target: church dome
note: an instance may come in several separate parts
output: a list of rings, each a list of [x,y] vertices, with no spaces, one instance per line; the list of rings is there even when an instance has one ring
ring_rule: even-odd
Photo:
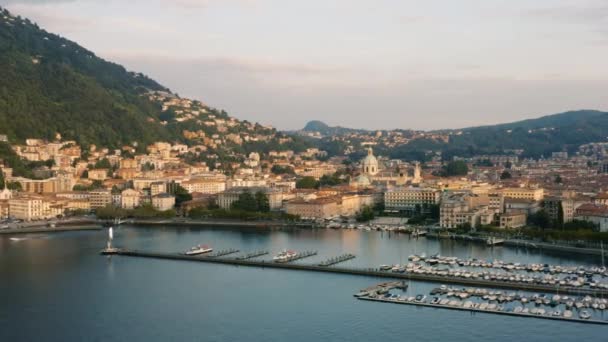
[[[355,177],[352,183],[353,183],[354,186],[361,187],[366,187],[371,185],[371,181],[370,180],[367,176],[363,175],[358,175],[360,176]]]
[[[374,175],[378,173],[378,162],[376,158],[373,154],[373,152],[371,148],[370,148],[366,157],[362,160],[361,164],[362,168],[362,172],[365,174]]]

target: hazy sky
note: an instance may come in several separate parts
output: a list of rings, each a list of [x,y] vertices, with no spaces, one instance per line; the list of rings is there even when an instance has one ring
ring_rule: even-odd
[[[144,72],[181,95],[199,99],[212,106],[225,109],[238,118],[268,123],[282,129],[300,128],[310,119],[320,119],[330,124],[361,128],[411,128],[420,129],[451,128],[510,121],[575,109],[608,109],[608,0],[250,0],[0,0],[0,4],[13,12],[30,18],[48,30],[74,40],[102,57],[122,64],[131,70]]]

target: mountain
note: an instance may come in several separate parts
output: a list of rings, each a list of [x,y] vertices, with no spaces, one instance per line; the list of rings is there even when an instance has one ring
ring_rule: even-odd
[[[502,151],[512,149],[519,149],[524,150],[524,155],[536,157],[543,155],[548,156],[551,152],[562,151],[574,152],[580,145],[592,142],[606,141],[608,134],[608,112],[589,110],[578,110],[545,116],[535,119],[530,119],[511,123],[471,128],[462,130],[462,134],[454,136],[449,143],[454,147],[480,149],[488,151]]]
[[[423,160],[430,158],[439,152],[446,161],[455,156],[467,157],[484,154],[504,154],[517,153],[524,157],[535,157],[548,156],[553,152],[562,151],[575,152],[580,145],[595,142],[606,142],[608,138],[608,112],[593,110],[577,110],[509,123],[466,128],[423,132],[403,130],[382,131],[382,135],[377,135],[376,131],[352,130],[341,127],[337,129],[316,121],[308,124],[304,130],[320,132],[326,136],[316,141],[317,146],[328,151],[332,154],[341,154],[345,153],[355,156],[364,149],[365,145],[372,143],[377,153],[393,158]]]
[[[22,141],[29,137],[53,139],[56,133],[61,133],[64,138],[76,140],[84,145],[95,144],[111,147],[115,147],[135,141],[145,144],[161,139],[176,138],[159,123],[160,107],[139,95],[150,90],[167,91],[167,89],[144,75],[127,71],[122,66],[103,60],[90,51],[73,42],[39,28],[36,24],[11,14],[0,7],[0,69],[2,73],[0,80],[0,134],[6,134],[12,140]]]
[[[596,122],[606,116],[606,112],[594,110],[579,110],[575,111],[570,111],[557,114],[547,115],[537,118],[523,120],[515,122],[485,126],[478,126],[465,129],[466,130],[484,129],[488,128],[505,129],[511,129],[520,128],[528,130],[531,129],[538,129],[546,127],[566,127],[572,125],[580,125],[586,122]]]
[[[347,128],[339,126],[330,126],[323,122],[318,120],[314,120],[308,122],[302,130],[304,132],[317,132],[322,135],[326,136],[347,134],[361,132],[365,132],[365,130],[359,129]]]

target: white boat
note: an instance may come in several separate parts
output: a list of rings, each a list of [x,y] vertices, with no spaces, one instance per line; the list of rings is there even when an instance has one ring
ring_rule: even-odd
[[[579,315],[580,315],[581,320],[582,319],[587,319],[591,318],[591,314],[586,310],[582,310]]]
[[[563,314],[564,317],[567,318],[572,318],[573,314],[574,313],[570,310],[565,310]]]
[[[297,255],[297,252],[290,250],[285,250],[281,252],[273,258],[273,261],[278,262],[282,262],[287,261],[291,259]]]
[[[194,247],[193,247],[184,254],[189,255],[198,255],[208,253],[213,251],[213,248],[209,247],[211,246],[203,245],[198,245]]]

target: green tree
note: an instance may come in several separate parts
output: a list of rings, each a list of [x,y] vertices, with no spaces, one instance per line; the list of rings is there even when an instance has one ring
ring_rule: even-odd
[[[262,212],[269,212],[270,210],[269,198],[268,197],[264,192],[260,191],[259,191],[255,193],[255,197],[257,209],[257,211]]]
[[[462,176],[467,175],[468,171],[468,167],[466,163],[467,162],[462,161],[458,160],[460,161],[452,161],[447,164],[444,168],[444,175],[449,177],[450,176]]]
[[[510,172],[506,170],[505,170],[501,173],[500,178],[501,180],[510,179],[512,178],[512,176]]]
[[[560,184],[563,182],[562,177],[560,175],[556,175],[554,181],[555,183]]]
[[[314,177],[310,176],[307,176],[302,178],[296,182],[296,188],[301,189],[314,189],[319,187],[319,183]]]
[[[171,188],[171,189],[170,193],[175,196],[175,198],[176,206],[179,207],[184,202],[192,200],[192,195],[184,188],[180,185],[179,184],[175,184],[169,188]]]
[[[543,229],[549,228],[551,225],[551,220],[549,216],[546,211],[543,209],[535,213],[530,215],[528,218],[528,222],[532,225],[536,226]]]
[[[100,219],[106,219],[123,218],[128,216],[128,212],[126,210],[112,206],[113,205],[109,205],[107,206],[102,208],[96,209],[96,216]]]
[[[373,219],[374,219],[375,216],[373,208],[370,206],[365,206],[358,214],[355,219],[359,222],[367,222]]]
[[[250,191],[246,190],[240,194],[238,200],[234,201],[231,206],[231,209],[236,210],[240,210],[248,212],[254,212],[258,211],[258,204],[255,197],[251,193]]]
[[[277,165],[273,165],[271,169],[271,171],[272,173],[277,175],[288,174],[295,174],[295,173],[294,169],[290,166]]]
[[[561,201],[558,205],[557,220],[555,224],[556,227],[559,228],[563,228],[564,224],[564,213],[562,204]]]
[[[107,158],[104,158],[100,160],[95,163],[94,168],[99,169],[112,169],[112,166],[110,162]]]

